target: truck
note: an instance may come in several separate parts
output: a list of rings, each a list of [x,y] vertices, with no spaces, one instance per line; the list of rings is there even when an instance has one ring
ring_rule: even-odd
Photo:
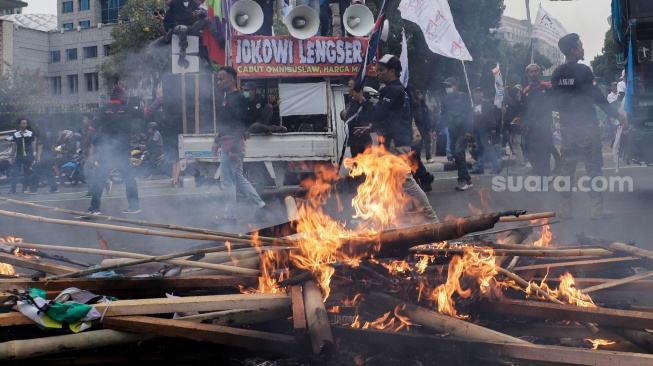
[[[257,93],[265,96],[271,101],[280,98],[278,123],[289,129],[286,133],[253,134],[248,138],[244,163],[244,174],[260,194],[266,187],[275,188],[298,184],[302,176],[311,173],[315,164],[338,164],[345,150],[345,127],[340,115],[349,100],[347,80],[358,73],[367,41],[364,37],[313,37],[306,39],[297,39],[287,36],[236,36],[231,41],[232,65],[239,72],[238,83],[255,80],[258,86]],[[213,73],[168,74],[163,80],[164,112],[170,122],[164,136],[177,136],[176,153],[181,171],[194,177],[196,186],[219,179],[219,157],[215,157],[211,150],[214,137],[217,131],[216,117],[217,76]],[[371,67],[368,74],[375,70]]]
[[[653,1],[647,0],[612,0],[612,15],[610,19],[612,26],[614,42],[623,54],[626,61],[626,75],[632,75],[627,80],[633,84],[626,91],[626,111],[628,115],[628,124],[624,127],[621,137],[619,155],[625,164],[637,163],[649,165],[653,165],[653,61],[650,53],[653,48]],[[649,52],[645,55],[638,51],[638,45],[642,45]]]

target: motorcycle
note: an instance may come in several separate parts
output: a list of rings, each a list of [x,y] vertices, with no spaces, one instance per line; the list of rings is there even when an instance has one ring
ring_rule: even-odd
[[[155,174],[162,174],[171,177],[172,175],[172,162],[163,154],[155,159],[152,158],[150,152],[142,144],[133,148],[131,152],[131,161],[136,171],[136,176],[143,179],[147,178]]]
[[[75,186],[80,182],[84,183],[85,179],[83,173],[83,157],[81,149],[78,149],[74,155],[70,162],[62,165],[59,169],[59,180],[61,185],[66,185]]]

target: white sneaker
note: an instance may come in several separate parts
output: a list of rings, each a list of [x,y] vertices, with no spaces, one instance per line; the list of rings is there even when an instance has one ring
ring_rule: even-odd
[[[456,185],[456,190],[460,191],[464,191],[468,189],[473,187],[473,183],[471,182],[466,182],[462,181],[464,182],[459,182],[457,186]]]
[[[428,158],[427,163],[434,163],[435,161],[435,159],[433,158],[429,159]]]

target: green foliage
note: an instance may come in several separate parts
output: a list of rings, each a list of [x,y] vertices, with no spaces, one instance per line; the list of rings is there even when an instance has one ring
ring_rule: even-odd
[[[164,35],[163,25],[153,14],[154,10],[165,8],[164,0],[129,0],[121,10],[119,15],[121,20],[111,32],[113,40],[111,44],[111,54],[100,67],[102,77],[107,81],[106,85],[110,88],[118,80],[127,87],[134,88],[139,86],[144,87],[151,85],[153,79],[158,78],[158,69],[145,49],[153,41]]]
[[[604,44],[601,55],[597,55],[591,63],[592,68],[595,76],[604,81],[605,84],[618,80],[621,74],[622,69],[617,66],[616,58],[617,54],[621,54],[620,48],[614,43],[613,38],[612,30],[610,29],[605,33]]]
[[[503,39],[499,45],[498,53],[499,57],[498,61],[501,67],[503,77],[506,79],[506,85],[524,84],[525,69],[528,64],[530,64],[530,50],[528,46],[524,44],[519,44],[511,45]],[[551,60],[538,52],[535,52],[533,56],[533,61],[545,69],[550,69],[553,65]]]

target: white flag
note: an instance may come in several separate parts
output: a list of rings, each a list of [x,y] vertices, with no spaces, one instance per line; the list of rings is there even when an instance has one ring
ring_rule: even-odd
[[[562,24],[549,13],[542,8],[541,3],[535,20],[532,34],[532,38],[536,38],[541,39],[550,45],[557,48],[559,39],[568,33]]]
[[[402,18],[415,23],[420,27],[424,35],[426,43],[431,51],[444,56],[461,60],[472,61],[472,58],[456,28],[453,19],[447,0],[402,0],[399,6]]]
[[[499,64],[497,62],[497,66],[492,70],[494,76],[495,82],[495,90],[496,92],[494,100],[494,104],[497,108],[501,108],[502,106],[504,95],[504,86],[501,72]]]
[[[408,84],[409,75],[408,62],[408,56],[407,43],[404,29],[402,27],[402,42],[401,44],[402,48],[401,52],[400,59],[402,70],[400,80],[405,88]]]

